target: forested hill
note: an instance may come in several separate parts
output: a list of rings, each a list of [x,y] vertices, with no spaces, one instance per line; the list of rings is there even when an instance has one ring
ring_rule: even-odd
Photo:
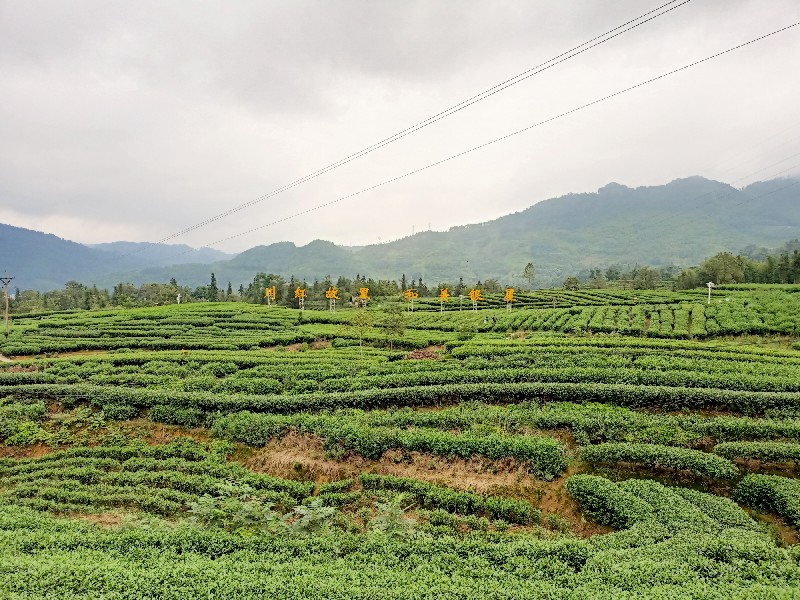
[[[53,235],[0,223],[0,269],[15,277],[12,287],[42,290],[62,288],[67,281],[74,280],[89,284],[105,282],[111,273],[130,273],[149,266],[162,266],[201,260],[209,262],[233,256],[208,248],[197,250],[184,245],[173,245],[118,242],[88,246],[60,238]]]
[[[691,177],[660,186],[633,188],[611,182],[596,193],[571,194],[537,203],[525,210],[489,222],[453,228],[445,232],[424,232],[389,243],[351,249],[318,240],[302,247],[286,242],[252,248],[230,261],[168,269],[150,269],[136,275],[134,284],[152,280],[166,281],[173,276],[186,285],[206,284],[212,269],[220,282],[246,283],[259,271],[312,279],[329,275],[365,273],[376,279],[398,279],[404,272],[410,280],[422,275],[427,282],[449,281],[462,275],[466,281],[494,277],[503,282],[516,283],[526,263],[533,261],[537,270],[536,283],[543,286],[560,284],[565,276],[585,268],[612,264],[696,264],[719,251],[737,252],[749,245],[776,247],[800,235],[800,180],[783,179],[753,184],[741,190],[700,177]]]
[[[376,279],[398,279],[403,272],[411,279],[422,275],[429,284],[463,277],[468,281],[493,277],[504,283],[517,283],[525,264],[532,261],[537,266],[536,284],[544,286],[560,284],[565,276],[585,268],[613,264],[694,264],[720,251],[737,252],[749,245],[775,247],[800,236],[800,180],[782,179],[756,183],[738,191],[728,184],[692,176],[659,186],[632,188],[612,182],[594,193],[572,194],[540,202],[523,211],[485,223],[456,227],[444,232],[424,232],[389,243],[353,249],[318,240],[302,247],[286,242],[252,248],[229,260],[210,262],[203,256],[198,263],[169,266],[131,266],[129,257],[108,260],[108,254],[50,236],[47,244],[26,243],[23,251],[10,252],[13,259],[0,265],[27,275],[25,287],[60,287],[68,278],[109,287],[121,281],[138,283],[176,279],[183,285],[195,286],[207,284],[212,270],[220,282],[248,283],[258,271],[308,279],[364,273]],[[0,258],[14,249],[7,239],[10,228],[0,225]],[[55,239],[60,242],[59,251],[54,250]]]

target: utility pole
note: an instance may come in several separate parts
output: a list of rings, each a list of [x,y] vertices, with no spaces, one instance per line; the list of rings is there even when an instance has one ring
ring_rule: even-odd
[[[5,296],[5,336],[8,337],[9,333],[9,303],[8,286],[15,277],[8,277],[4,271],[4,276],[0,278],[0,282],[4,286]]]
[[[712,288],[716,287],[714,283],[710,281],[706,284],[708,288],[708,297],[707,304],[710,304],[711,294],[711,292]]]

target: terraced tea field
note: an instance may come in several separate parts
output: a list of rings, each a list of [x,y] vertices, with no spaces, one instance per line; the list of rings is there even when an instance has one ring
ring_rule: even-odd
[[[712,305],[692,292],[546,291],[524,295],[510,313],[495,298],[486,310],[440,310],[434,299],[420,303],[425,310],[403,314],[404,331],[387,302],[369,307],[367,321],[350,309],[334,313],[226,303],[16,317],[0,351],[14,360],[0,364],[0,597],[54,597],[487,598],[796,597],[800,592],[800,478],[800,356],[795,341],[800,329],[800,307],[794,289],[717,291]]]

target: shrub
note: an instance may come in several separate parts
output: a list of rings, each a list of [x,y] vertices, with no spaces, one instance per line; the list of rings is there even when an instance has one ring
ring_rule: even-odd
[[[580,453],[582,459],[588,462],[601,463],[611,463],[628,462],[641,464],[651,467],[662,467],[679,470],[683,470],[712,478],[720,478],[729,479],[734,477],[739,473],[733,462],[716,455],[693,450],[649,444],[615,443],[606,443],[581,448]]]

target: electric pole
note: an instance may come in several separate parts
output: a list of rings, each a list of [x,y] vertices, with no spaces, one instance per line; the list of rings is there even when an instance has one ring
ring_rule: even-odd
[[[8,337],[9,333],[9,303],[8,286],[15,277],[8,277],[4,271],[4,276],[0,278],[0,282],[3,285],[5,293],[5,336]]]
[[[711,281],[706,284],[708,288],[708,297],[707,304],[710,304],[711,296],[711,289],[717,286]]]

